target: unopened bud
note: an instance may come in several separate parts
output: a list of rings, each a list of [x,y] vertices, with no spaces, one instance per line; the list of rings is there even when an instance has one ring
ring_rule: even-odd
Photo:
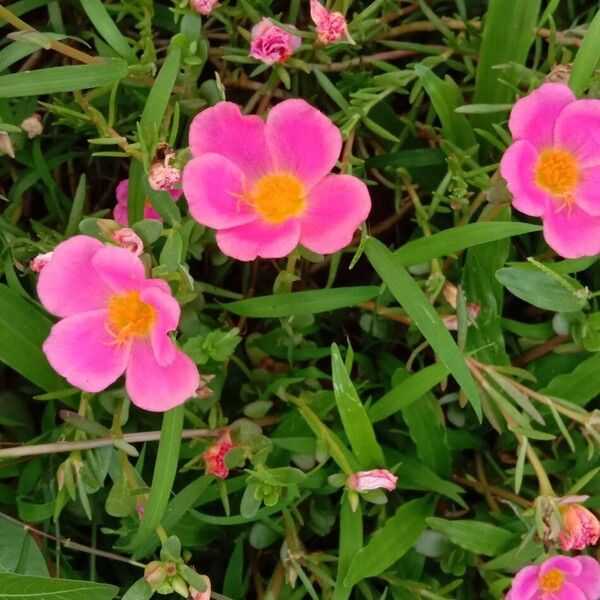
[[[119,246],[132,252],[137,256],[140,256],[144,250],[143,242],[133,229],[127,228],[117,229],[110,238]]]
[[[29,139],[32,139],[42,134],[43,132],[42,118],[40,114],[34,113],[22,121],[20,126],[22,130],[26,133]]]
[[[50,262],[53,256],[53,252],[49,252],[47,253],[39,254],[35,257],[29,262],[29,267],[33,272],[40,273],[45,266]]]
[[[158,561],[152,561],[145,567],[144,574],[144,580],[150,585],[154,588],[158,588],[164,583],[167,576],[167,570],[162,562]]]

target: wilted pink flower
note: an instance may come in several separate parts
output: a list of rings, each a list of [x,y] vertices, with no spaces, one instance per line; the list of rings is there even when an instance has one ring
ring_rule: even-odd
[[[310,0],[310,10],[311,18],[315,24],[318,37],[320,41],[324,44],[334,43],[343,40],[354,43],[349,34],[346,19],[342,13],[336,11],[334,12],[328,10],[317,0]]]
[[[39,254],[32,259],[29,263],[29,267],[33,272],[40,273],[45,266],[50,262],[53,256],[54,252],[46,252],[48,253]]]
[[[201,592],[197,591],[195,588],[191,587],[189,589],[189,593],[191,600],[210,600],[211,596],[211,584],[210,579],[205,575],[201,575],[205,582],[206,586],[205,591]]]
[[[26,133],[29,139],[32,139],[42,134],[43,132],[42,118],[40,114],[34,113],[28,117],[23,120],[20,126],[22,130]]]
[[[525,214],[542,218],[546,243],[560,255],[567,258],[596,255],[600,250],[600,100],[592,99],[576,100],[574,94],[565,84],[547,83],[516,103],[510,115],[509,126],[514,142],[505,153],[500,164],[500,171],[513,195],[513,206]]]
[[[228,477],[229,471],[224,460],[225,456],[234,446],[229,431],[227,431],[212,445],[202,454],[202,457],[205,462],[206,473],[214,476],[220,479],[224,479]]]
[[[178,168],[170,166],[167,161],[155,161],[150,168],[148,178],[149,185],[154,189],[160,191],[171,191],[181,178],[181,170]]]
[[[218,0],[191,0],[191,4],[194,9],[199,13],[207,17],[218,4]]]
[[[448,330],[452,331],[456,331],[458,328],[458,320],[457,315],[447,315],[441,318]],[[467,312],[470,318],[470,321],[474,321],[478,317],[480,310],[480,305],[476,303],[468,303],[467,306]]]
[[[286,31],[275,25],[267,18],[263,17],[260,22],[253,27],[251,31],[251,37],[250,56],[265,63],[270,65],[285,62],[301,44],[301,38]]]
[[[94,238],[78,235],[58,245],[51,260],[40,273],[37,288],[40,300],[48,311],[62,319],[53,327],[43,346],[43,350],[54,369],[72,385],[91,393],[101,392],[125,373],[125,387],[132,402],[143,409],[160,412],[181,404],[194,395],[199,383],[199,375],[195,363],[175,346],[168,334],[178,327],[180,308],[167,283],[159,279],[146,279],[143,263],[132,252],[116,246],[107,247]]]
[[[340,154],[342,141],[338,128],[322,113],[303,100],[291,99],[280,103],[270,111],[266,123],[259,116],[243,116],[237,104],[222,102],[197,114],[191,125],[189,139],[193,158],[184,169],[183,186],[192,216],[201,223],[218,230],[216,240],[221,252],[239,260],[252,260],[259,256],[265,258],[279,258],[288,255],[299,243],[316,253],[330,253],[340,250],[351,241],[355,230],[368,216],[371,206],[369,193],[364,183],[354,176],[329,174]]]
[[[396,487],[397,479],[399,479],[387,470],[383,469],[375,469],[373,470],[356,472],[348,477],[347,482],[347,487],[353,491],[361,492],[378,489],[384,489],[388,491],[393,491]]]
[[[113,217],[118,223],[125,226],[129,225],[128,220],[128,180],[126,179],[120,181],[116,189],[116,193],[117,203],[113,211]],[[158,213],[152,206],[148,198],[146,199],[144,209],[143,219],[152,219],[162,221],[162,217]],[[175,190],[173,189],[168,191],[173,199],[174,200],[178,200],[182,194],[182,190]]]
[[[515,577],[510,590],[506,596],[505,600],[597,600],[600,596],[600,566],[596,560],[587,556],[570,557],[562,556],[554,556],[540,565],[529,566],[520,570]]]
[[[571,550],[581,550],[590,545],[595,545],[598,541],[600,537],[600,523],[594,514],[582,505],[575,503],[564,504],[559,507],[563,522],[559,537],[561,548],[566,551]]]
[[[143,242],[133,229],[127,228],[117,229],[110,238],[119,246],[133,252],[136,256],[140,256],[143,252],[144,249]]]

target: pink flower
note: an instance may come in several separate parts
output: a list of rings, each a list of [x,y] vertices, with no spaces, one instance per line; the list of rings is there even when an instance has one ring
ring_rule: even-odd
[[[280,103],[270,111],[266,123],[259,116],[243,116],[238,106],[229,102],[222,102],[202,112],[193,119],[189,136],[193,158],[184,169],[183,186],[192,216],[201,223],[218,230],[216,240],[223,253],[239,260],[252,260],[259,256],[266,258],[279,258],[288,255],[299,243],[316,253],[332,253],[349,244],[357,227],[367,218],[372,204],[365,184],[354,176],[329,174],[339,157],[342,141],[340,133],[330,119],[303,100],[291,99]]]
[[[600,523],[595,515],[582,505],[575,503],[565,504],[560,506],[560,512],[562,516],[563,522],[559,537],[561,548],[566,551],[571,550],[581,550],[590,545],[595,545],[598,541],[600,537]]]
[[[124,226],[128,226],[128,180],[124,179],[119,182],[116,189],[116,193],[117,203],[113,211],[113,217],[118,223]],[[162,217],[158,213],[152,206],[148,198],[145,202],[143,218],[146,219],[153,219],[162,221]],[[168,191],[174,200],[178,200],[182,194],[182,190],[172,190],[174,189]]]
[[[311,18],[315,24],[318,37],[323,44],[329,44],[343,40],[354,43],[348,32],[347,23],[343,14],[337,11],[333,12],[328,10],[317,0],[310,0],[310,10]]]
[[[49,312],[61,318],[53,327],[43,346],[43,350],[54,369],[72,385],[88,392],[95,393],[104,390],[124,373],[126,391],[134,404],[149,411],[166,411],[193,396],[199,384],[199,375],[196,367],[189,357],[176,348],[168,334],[178,327],[180,309],[167,283],[158,279],[146,279],[143,263],[132,252],[116,246],[107,247],[94,238],[79,235],[59,244],[50,263],[45,266],[39,277],[37,289],[40,300]]]
[[[143,252],[144,249],[143,242],[135,232],[133,229],[127,228],[117,229],[110,238],[119,246],[133,252],[135,256],[140,256]]]
[[[546,243],[560,255],[567,258],[596,255],[600,250],[600,100],[576,100],[572,91],[565,85],[558,83],[546,83],[526,97],[517,101],[510,116],[509,125],[514,141],[501,160],[500,171],[513,195],[513,206],[525,214],[542,218]]]
[[[452,331],[456,331],[458,328],[458,320],[457,315],[447,315],[442,317],[442,320],[448,330]],[[468,303],[467,306],[467,312],[469,316],[471,321],[474,321],[478,317],[480,310],[480,305],[476,303]],[[471,325],[470,321],[467,325]]]
[[[600,566],[596,560],[587,556],[570,557],[562,556],[554,556],[540,565],[529,566],[521,569],[514,578],[511,589],[504,600],[597,600],[600,596]]]
[[[218,4],[218,0],[191,0],[191,4],[194,9],[199,13],[207,17]]]
[[[170,166],[167,161],[155,161],[150,168],[148,178],[149,185],[155,190],[162,191],[171,191],[181,178],[181,170],[178,168]]]
[[[301,46],[301,38],[286,31],[275,25],[267,18],[263,17],[260,22],[253,27],[251,31],[251,37],[250,56],[267,64],[283,63]]]
[[[383,488],[388,491],[393,491],[396,487],[396,483],[398,478],[385,469],[376,469],[367,471],[359,471],[349,476],[347,482],[347,487],[353,491],[361,492]]]
[[[206,586],[205,591],[201,592],[192,587],[189,588],[189,593],[191,600],[210,600],[211,596],[211,584],[210,579],[205,575],[201,575],[205,582]]]
[[[220,437],[216,443],[212,445],[203,453],[202,457],[205,462],[206,473],[221,479],[227,478],[229,471],[224,461],[225,456],[234,446],[229,431],[228,431]]]
[[[54,252],[49,252],[47,253],[39,254],[32,259],[29,263],[29,267],[32,271],[37,273],[41,273],[42,269],[50,262],[53,256]]]

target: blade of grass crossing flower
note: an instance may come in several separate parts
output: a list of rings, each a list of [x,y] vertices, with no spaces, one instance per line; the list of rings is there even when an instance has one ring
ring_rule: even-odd
[[[600,61],[600,10],[595,16],[588,28],[582,43],[573,62],[571,73],[569,79],[569,85],[576,95],[579,97],[588,86],[592,76]]]
[[[403,307],[411,319],[427,340],[440,359],[447,367],[462,389],[477,415],[481,419],[481,405],[477,389],[464,359],[451,335],[424,293],[406,270],[388,249],[380,242],[373,238],[369,238],[366,243],[366,253],[369,260],[392,294]]]
[[[101,0],[80,0],[81,6],[96,29],[109,46],[124,58],[128,58],[131,54],[131,49],[126,39],[121,33],[110,16]]]
[[[332,352],[331,358],[334,393],[338,409],[344,429],[351,446],[361,465],[362,470],[385,466],[385,461],[382,450],[377,442],[374,431],[366,411],[351,381],[337,346],[334,342],[331,348]]]
[[[341,504],[340,517],[339,554],[336,582],[332,600],[348,600],[352,590],[352,586],[346,586],[345,581],[351,563],[355,555],[361,550],[363,543],[363,528],[361,507],[359,502],[355,512],[353,511],[347,493],[344,493]]]
[[[32,71],[26,71],[0,76],[0,98],[13,98],[17,97],[45,95],[53,93],[73,91],[99,87],[113,84],[127,76],[127,63],[121,59],[113,59],[105,63],[45,68]]]
[[[148,534],[153,533],[160,524],[166,510],[177,470],[181,441],[181,434],[183,426],[184,412],[183,406],[178,406],[164,413],[161,434],[153,477],[148,501],[143,518],[140,523],[139,528],[133,538],[129,547],[136,559],[142,556],[141,552],[142,544]]]

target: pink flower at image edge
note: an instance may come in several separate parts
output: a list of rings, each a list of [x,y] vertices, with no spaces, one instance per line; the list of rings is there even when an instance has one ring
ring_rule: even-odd
[[[190,147],[193,158],[184,169],[183,186],[192,216],[201,223],[217,230],[216,242],[223,253],[239,260],[252,260],[259,256],[265,258],[279,258],[287,256],[299,243],[315,253],[327,254],[338,251],[350,243],[355,231],[368,216],[371,206],[369,193],[364,183],[354,176],[330,173],[340,155],[342,140],[339,130],[325,115],[303,100],[292,99],[281,102],[270,110],[266,122],[257,116],[243,116],[237,104],[222,102],[195,116],[190,129]]]
[[[342,13],[329,11],[317,0],[310,0],[310,10],[311,18],[315,24],[318,37],[323,44],[327,44],[337,42],[342,40],[354,43],[349,34],[346,19]]]
[[[590,557],[586,556],[569,557],[565,556],[554,556],[540,565],[527,566],[519,571],[513,580],[511,588],[504,600],[598,600],[600,596],[600,566],[597,561]]]
[[[301,40],[300,36],[294,35],[273,24],[268,18],[263,17],[251,30],[251,35],[250,56],[267,64],[283,63],[301,46]]]
[[[347,484],[348,489],[359,492],[368,491],[378,489],[384,489],[388,491],[393,491],[396,487],[398,478],[387,470],[383,469],[376,469],[367,471],[361,471],[354,473],[348,477]]]
[[[562,83],[546,83],[516,103],[510,115],[509,126],[514,141],[502,157],[500,171],[513,195],[513,206],[523,213],[542,219],[544,236],[548,245],[565,258],[592,256],[600,252],[600,100],[594,99],[577,100],[571,90]]]
[[[204,16],[208,16],[212,11],[218,4],[218,0],[191,0],[191,4],[194,9],[199,13]]]
[[[600,523],[595,515],[589,510],[580,504],[576,503],[568,503],[559,506],[563,522],[559,537],[561,548],[566,551],[573,550],[582,550],[588,546],[595,545],[600,538]]]
[[[133,403],[148,411],[164,411],[183,403],[194,394],[199,384],[198,370],[190,358],[177,348],[168,334],[178,327],[180,308],[167,283],[158,279],[146,279],[143,263],[131,251],[115,246],[105,246],[95,238],[79,235],[56,246],[52,259],[40,274],[37,287],[38,295],[44,307],[61,320],[53,326],[42,347],[52,367],[72,385],[88,392],[95,393],[105,389],[125,373],[125,387]]]
[[[116,189],[116,195],[117,203],[113,210],[113,217],[116,222],[125,227],[129,225],[128,218],[128,180],[124,179],[119,182]],[[152,206],[148,199],[145,201],[143,219],[152,219],[162,221],[162,218],[156,210]],[[175,201],[179,199],[183,193],[183,190],[173,189],[168,192]]]

